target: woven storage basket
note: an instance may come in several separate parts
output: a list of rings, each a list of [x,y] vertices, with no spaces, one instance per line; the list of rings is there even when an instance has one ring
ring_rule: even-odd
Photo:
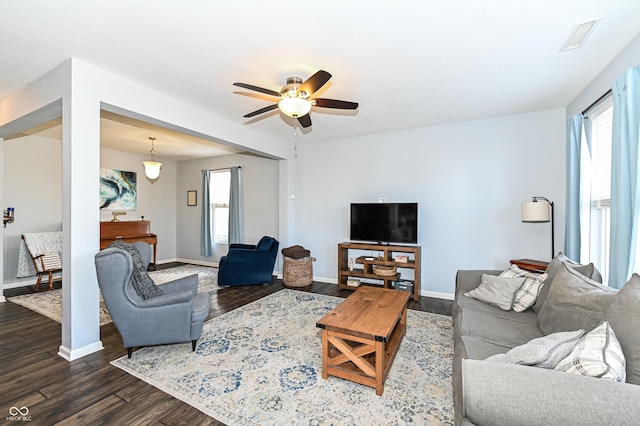
[[[374,274],[381,276],[391,276],[396,275],[397,271],[395,266],[373,265],[373,270]]]
[[[306,257],[298,259],[294,259],[283,255],[284,260],[283,267],[283,282],[286,287],[303,287],[311,285],[313,280],[313,269],[312,262],[316,260],[314,257]]]

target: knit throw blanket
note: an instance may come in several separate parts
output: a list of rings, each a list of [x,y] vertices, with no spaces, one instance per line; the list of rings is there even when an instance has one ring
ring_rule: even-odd
[[[117,239],[108,246],[128,251],[127,252],[131,255],[133,263],[133,269],[131,278],[132,284],[137,294],[146,300],[158,296],[164,295],[164,291],[154,283],[143,264],[140,254],[136,247],[129,243]]]

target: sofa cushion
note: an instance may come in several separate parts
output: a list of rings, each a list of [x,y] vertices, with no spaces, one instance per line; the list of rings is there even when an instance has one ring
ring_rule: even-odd
[[[208,315],[210,307],[209,293],[198,293],[193,297],[192,302],[192,313],[191,320],[193,323],[200,322],[204,322],[204,321]]]
[[[512,310],[506,311],[473,298],[462,295],[455,300],[453,309],[454,321],[457,313],[463,310],[467,310],[485,314],[500,318],[506,319],[511,321],[527,323],[528,324],[537,325],[537,315],[534,311],[530,309],[523,312],[516,312]]]
[[[517,322],[465,309],[457,315],[457,319],[454,323],[454,336],[459,337],[465,336],[474,337],[489,343],[510,348],[526,343],[535,338],[543,336],[543,334],[535,323],[527,323]]]
[[[485,341],[479,338],[467,336],[461,336],[461,342],[464,346],[465,359],[473,359],[484,360],[496,355],[503,354],[509,350],[510,348]]]
[[[585,265],[581,265],[574,262],[569,259],[560,252],[549,264],[546,269],[547,277],[540,290],[536,302],[533,307],[534,311],[540,312],[549,292],[550,285],[559,269],[561,264],[566,264],[581,274],[592,279],[593,281],[602,282],[602,278],[593,263]]]
[[[616,295],[617,291],[590,279],[577,272],[563,263],[558,270],[550,287],[548,296],[538,315],[538,324],[544,335],[562,331],[571,331],[583,329],[589,332],[599,325]]]
[[[522,312],[534,305],[536,301],[541,288],[548,275],[547,273],[540,274],[526,271],[520,268],[516,265],[512,265],[509,269],[500,274],[500,277],[524,277],[525,280],[521,286],[516,292],[514,296],[514,301],[512,309],[517,312]]]
[[[615,333],[606,321],[580,339],[575,347],[568,356],[556,365],[555,370],[599,378],[605,378],[613,381],[624,382],[626,373],[625,360],[620,344],[616,337]]]
[[[504,310],[510,310],[513,304],[515,293],[523,283],[525,279],[524,277],[508,278],[498,277],[491,275],[483,274],[480,285],[476,288],[466,293],[464,295],[490,304]]]
[[[513,348],[504,354],[498,354],[487,358],[487,361],[508,363],[513,364],[534,366],[542,368],[553,368],[562,360],[570,354],[584,333],[584,329],[579,331],[554,333],[549,335],[534,339],[527,343]]]
[[[619,292],[605,315],[604,319],[608,321],[616,336],[621,346],[626,359],[626,382],[640,385],[640,276],[633,274],[631,278]]]

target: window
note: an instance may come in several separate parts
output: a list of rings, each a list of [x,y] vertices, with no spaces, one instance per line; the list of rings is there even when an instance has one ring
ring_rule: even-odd
[[[229,169],[212,171],[210,185],[210,193],[211,209],[213,221],[213,240],[215,243],[228,244],[229,213],[230,172]]]
[[[591,140],[591,158],[589,167],[583,167],[587,175],[585,181],[589,183],[583,189],[583,199],[588,200],[586,206],[587,212],[583,207],[583,241],[589,241],[588,246],[583,244],[582,258],[594,263],[602,275],[604,280],[608,282],[610,235],[611,178],[612,127],[613,111],[613,101],[610,95],[591,110],[588,115],[592,123]],[[583,150],[586,154],[588,159],[588,150]],[[583,135],[583,140],[587,139]]]

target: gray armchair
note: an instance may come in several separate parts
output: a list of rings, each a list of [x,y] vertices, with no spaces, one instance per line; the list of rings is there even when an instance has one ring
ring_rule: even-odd
[[[197,294],[198,278],[197,274],[187,276],[159,286],[165,294],[145,300],[136,293],[131,281],[133,267],[132,256],[125,250],[114,248],[106,248],[95,255],[95,264],[98,281],[104,301],[118,331],[121,335],[130,359],[133,347],[178,343],[191,341],[193,352],[201,334],[204,322],[209,312],[209,297],[207,293]],[[133,243],[140,253],[144,268],[148,267],[151,256],[151,248],[146,242]]]

